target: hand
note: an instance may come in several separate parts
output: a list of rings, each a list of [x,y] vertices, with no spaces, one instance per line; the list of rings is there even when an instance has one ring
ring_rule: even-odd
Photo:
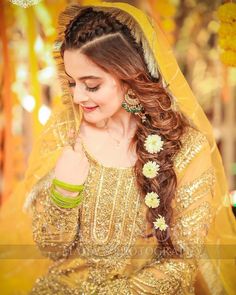
[[[82,146],[81,139],[82,138],[78,137],[73,150],[72,146],[69,146],[65,147],[55,166],[55,177],[60,180],[67,183],[79,185],[84,183],[88,175],[89,167],[89,162],[84,152]],[[75,194],[74,192],[72,195]]]

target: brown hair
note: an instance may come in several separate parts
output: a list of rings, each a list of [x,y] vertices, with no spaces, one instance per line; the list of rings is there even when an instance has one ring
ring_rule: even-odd
[[[156,208],[149,208],[147,216],[147,220],[152,224],[160,213],[164,217],[167,224],[170,225],[172,214],[171,202],[175,195],[177,183],[177,180],[173,165],[173,158],[177,154],[181,147],[180,139],[189,123],[182,113],[173,110],[173,100],[171,96],[163,86],[161,75],[157,78],[152,77],[148,70],[147,66],[144,59],[142,44],[138,44],[135,40],[127,26],[121,23],[106,12],[94,10],[90,7],[85,9],[70,22],[65,31],[65,38],[61,48],[61,56],[66,49],[78,49],[96,64],[106,71],[118,77],[121,81],[126,83],[133,89],[145,110],[148,114],[146,123],[142,123],[140,118],[136,115],[137,129],[136,134],[131,144],[136,144],[136,151],[138,159],[135,165],[136,178],[138,187],[143,197],[149,192],[156,192],[160,198],[160,205]],[[161,136],[164,141],[164,148],[157,155],[148,153],[144,147],[144,141],[149,134],[157,134]],[[148,161],[155,161],[161,166],[158,175],[152,179],[145,178],[142,172],[143,165]],[[169,233],[169,228],[165,231],[155,230],[155,234],[161,246],[169,247],[174,249]]]

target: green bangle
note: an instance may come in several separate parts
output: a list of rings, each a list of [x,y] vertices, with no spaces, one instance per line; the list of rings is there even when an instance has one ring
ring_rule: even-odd
[[[82,192],[79,193],[76,198],[73,198],[67,197],[61,194],[57,191],[55,189],[55,185],[53,185],[51,186],[50,195],[51,199],[55,202],[54,203],[60,207],[67,208],[72,208],[76,207],[81,203],[83,198],[82,193]]]
[[[68,204],[62,203],[58,200],[56,198],[55,199],[53,194],[52,194],[50,195],[53,202],[58,206],[62,208],[71,209],[77,207],[81,202],[79,199],[78,203],[72,204]]]
[[[74,208],[76,207],[81,203],[82,199],[82,198],[73,203],[69,202],[64,202],[57,198],[53,193],[53,191],[50,195],[53,202],[58,206],[64,208]]]
[[[81,192],[80,191],[76,197],[72,197],[66,196],[62,194],[57,191],[54,185],[52,185],[51,190],[56,197],[61,201],[64,202],[68,202],[68,200],[72,203],[73,203],[79,199],[81,199],[80,194],[81,196]]]
[[[54,178],[52,182],[54,184],[63,189],[65,189],[72,192],[80,192],[84,189],[84,185],[76,185],[67,183],[62,181],[55,178]]]

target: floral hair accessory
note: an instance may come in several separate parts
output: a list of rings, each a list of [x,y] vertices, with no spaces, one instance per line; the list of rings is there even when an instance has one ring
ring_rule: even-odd
[[[159,164],[153,161],[148,161],[148,162],[144,164],[142,171],[144,176],[148,178],[153,178],[157,175],[160,168]]]
[[[148,135],[144,143],[145,148],[148,152],[154,154],[152,153],[157,153],[163,150],[163,146],[164,142],[159,135]]]
[[[148,207],[153,208],[157,208],[159,206],[160,202],[160,200],[158,194],[157,194],[154,192],[149,192],[151,193],[147,193],[145,197],[145,203]]]
[[[161,231],[166,230],[168,226],[165,221],[164,217],[159,214],[158,217],[159,215],[158,219],[157,217],[155,222],[153,222],[155,229],[160,229]]]

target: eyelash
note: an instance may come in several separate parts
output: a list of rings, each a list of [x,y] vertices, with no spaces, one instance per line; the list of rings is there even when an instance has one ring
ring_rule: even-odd
[[[86,86],[86,90],[93,92],[97,91],[99,88],[99,84],[98,86],[91,88]],[[68,83],[68,84],[70,88],[75,86],[75,83],[71,82]]]

